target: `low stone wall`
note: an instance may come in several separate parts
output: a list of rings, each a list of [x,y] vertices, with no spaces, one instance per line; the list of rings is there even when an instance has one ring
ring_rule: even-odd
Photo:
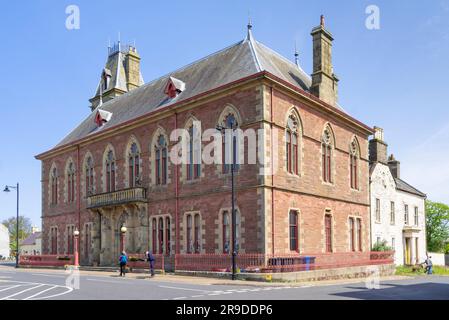
[[[340,268],[328,269],[282,273],[237,273],[237,279],[251,281],[274,282],[304,282],[330,280],[364,278],[372,275],[374,270],[377,270],[379,276],[389,276],[395,274],[395,268],[394,264],[384,264],[382,265],[360,266]],[[175,272],[176,275],[197,276],[230,279],[231,274],[227,272],[213,272],[191,271],[178,271]]]

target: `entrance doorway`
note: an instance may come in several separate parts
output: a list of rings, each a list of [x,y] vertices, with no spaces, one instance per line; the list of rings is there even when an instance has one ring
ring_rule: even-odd
[[[405,238],[405,249],[404,256],[405,262],[404,260],[405,265],[411,265],[411,238]]]

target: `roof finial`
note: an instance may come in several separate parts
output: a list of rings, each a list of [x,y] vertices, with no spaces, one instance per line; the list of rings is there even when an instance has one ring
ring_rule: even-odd
[[[325,26],[325,16],[322,14],[320,17],[320,25],[323,29]]]
[[[251,40],[252,38],[252,25],[251,18],[248,12],[248,16],[247,33],[247,40]]]
[[[295,59],[295,63],[299,68],[299,53],[297,49],[297,44],[295,40],[295,54],[294,52]]]

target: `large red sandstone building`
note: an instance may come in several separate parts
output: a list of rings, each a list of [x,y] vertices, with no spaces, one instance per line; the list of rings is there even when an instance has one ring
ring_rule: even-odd
[[[118,45],[111,48],[92,103],[92,113],[54,148],[37,156],[42,163],[43,254],[69,254],[73,252],[73,230],[80,230],[80,256],[82,264],[112,265],[116,262],[120,248],[120,228],[127,226],[125,250],[129,253],[141,253],[150,250],[167,255],[178,253],[229,253],[231,237],[231,177],[229,166],[221,164],[174,164],[169,159],[170,148],[177,142],[170,139],[171,132],[177,128],[189,129],[194,121],[200,121],[202,128],[215,128],[219,125],[225,126],[232,118],[241,129],[262,129],[264,133],[259,151],[268,167],[276,165],[274,176],[260,174],[263,164],[242,164],[237,167],[236,177],[237,245],[239,253],[285,254],[298,252],[305,255],[370,252],[370,242],[368,137],[372,134],[372,129],[347,114],[337,103],[337,78],[333,72],[331,53],[333,37],[325,28],[323,19],[321,25],[313,29],[313,72],[310,78],[299,66],[254,39],[249,24],[247,36],[244,40],[160,78],[145,84],[140,72],[140,58],[135,48]],[[271,161],[274,153],[278,156],[279,161]]]

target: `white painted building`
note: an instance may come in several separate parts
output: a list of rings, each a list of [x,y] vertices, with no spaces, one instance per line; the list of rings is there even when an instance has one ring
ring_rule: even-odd
[[[42,232],[40,232],[38,228],[34,227],[32,229],[32,234],[20,243],[20,254],[23,255],[38,255],[42,254]]]
[[[7,228],[7,227],[2,224],[0,224],[0,255],[2,258],[11,256],[10,255],[10,245],[9,232]]]
[[[391,155],[387,160],[387,144],[383,141],[383,129],[375,127],[375,137],[370,142],[370,186],[371,208],[371,242],[372,246],[377,242],[384,241],[395,250],[395,263],[398,265],[422,263],[426,258],[425,201],[426,195],[401,179],[400,174],[400,163]]]

